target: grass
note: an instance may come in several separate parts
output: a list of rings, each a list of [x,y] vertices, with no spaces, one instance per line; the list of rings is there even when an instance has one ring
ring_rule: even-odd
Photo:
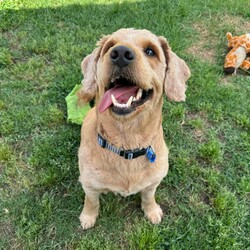
[[[181,0],[177,1],[126,1],[116,0],[112,1],[66,0],[61,1],[1,0],[0,5],[0,206],[0,249],[179,249],[250,249],[250,199],[250,117],[250,79],[249,74],[239,71],[237,76],[224,76],[222,69],[226,50],[226,32],[230,31],[236,36],[250,31],[250,3],[242,0],[218,1]],[[170,172],[158,188],[157,197],[166,214],[161,224],[153,226],[144,218],[140,208],[140,197],[137,195],[125,198],[109,194],[101,197],[102,205],[98,222],[94,229],[82,232],[78,218],[81,211],[84,194],[78,182],[77,150],[79,145],[80,127],[66,122],[66,107],[64,99],[74,86],[81,81],[80,63],[83,57],[92,51],[98,38],[103,34],[110,33],[121,27],[147,28],[157,34],[166,36],[171,46],[176,53],[186,60],[192,72],[185,103],[170,103],[165,99],[163,114],[163,125],[166,142],[170,149]]]

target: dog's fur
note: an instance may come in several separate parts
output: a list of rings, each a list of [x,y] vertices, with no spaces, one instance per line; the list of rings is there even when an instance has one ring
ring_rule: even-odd
[[[159,37],[146,30],[121,29],[112,34],[104,37],[97,43],[98,47],[82,61],[81,65],[84,76],[84,84],[79,94],[79,100],[84,104],[95,98],[97,107],[110,82],[112,77],[122,76],[130,79],[143,90],[153,89],[153,96],[134,111],[125,115],[114,114],[111,107],[101,114],[96,106],[90,110],[83,123],[81,133],[81,142],[79,150],[79,157],[80,181],[85,192],[85,202],[80,218],[83,229],[88,229],[95,224],[99,208],[99,194],[111,191],[125,196],[141,192],[141,206],[147,218],[154,224],[161,222],[163,214],[160,206],[156,203],[154,195],[157,187],[168,171],[168,150],[164,140],[161,114],[163,102],[163,92],[167,95],[168,99],[174,101],[185,101],[186,80],[190,77],[189,69],[185,62],[172,51],[164,37]],[[119,148],[130,149],[145,148],[151,145],[156,153],[156,161],[152,164],[144,155],[130,161],[98,145],[97,138],[99,132],[109,143]],[[111,50],[120,44],[132,49],[136,55],[133,63],[121,69],[112,63],[110,59]],[[149,47],[154,50],[156,56],[149,56],[144,51]]]

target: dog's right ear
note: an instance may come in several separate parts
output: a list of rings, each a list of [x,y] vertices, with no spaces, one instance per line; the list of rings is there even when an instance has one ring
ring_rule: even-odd
[[[97,44],[98,48],[97,48],[90,54],[85,57],[81,63],[81,67],[84,78],[82,81],[82,87],[78,93],[78,101],[79,103],[84,105],[95,97],[97,91],[96,72],[96,66],[103,46],[109,37],[110,36],[104,36]]]

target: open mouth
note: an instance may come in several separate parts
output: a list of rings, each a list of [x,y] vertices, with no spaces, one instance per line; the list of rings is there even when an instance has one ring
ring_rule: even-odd
[[[148,100],[149,100],[152,95],[153,91],[152,89],[144,90],[138,86],[128,79],[122,77],[112,81],[107,89],[107,90],[102,98],[98,108],[101,113],[110,107],[111,107],[113,112],[117,114],[122,115],[128,114],[136,110],[137,107],[142,105]]]

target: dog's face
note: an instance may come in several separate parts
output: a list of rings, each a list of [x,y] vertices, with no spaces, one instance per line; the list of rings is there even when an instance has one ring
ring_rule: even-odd
[[[98,43],[98,48],[84,59],[82,63],[82,68],[84,75],[84,85],[79,95],[83,102],[85,103],[95,97],[99,114],[106,113],[116,118],[124,117],[128,118],[145,112],[152,111],[159,105],[161,105],[162,95],[164,91],[170,100],[181,101],[185,100],[186,81],[190,75],[189,69],[183,60],[174,54],[169,47],[165,38],[157,36],[146,30],[121,29],[110,35],[103,37]]]

